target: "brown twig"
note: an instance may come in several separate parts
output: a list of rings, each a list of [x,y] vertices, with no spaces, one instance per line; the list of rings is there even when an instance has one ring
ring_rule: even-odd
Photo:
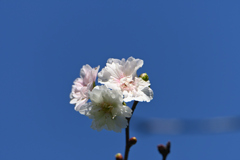
[[[128,159],[128,155],[130,150],[131,145],[129,143],[129,130],[130,120],[132,116],[129,118],[127,118],[128,121],[128,125],[126,129],[125,130],[126,140],[126,144],[125,151],[124,160],[127,160]],[[134,101],[133,105],[132,106],[132,115],[133,115],[135,109],[138,103],[138,101]]]

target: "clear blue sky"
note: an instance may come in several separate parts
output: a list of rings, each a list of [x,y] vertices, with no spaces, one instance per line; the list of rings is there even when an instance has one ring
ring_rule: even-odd
[[[1,77],[0,90],[0,160],[94,160],[98,159],[111,160],[117,152],[124,153],[125,137],[124,132],[118,133],[103,130],[98,132],[90,128],[91,120],[75,111],[74,106],[69,104],[69,96],[74,79],[78,77],[80,69],[83,65],[88,64],[94,67],[98,65],[103,68],[108,58],[127,58],[131,56],[144,60],[144,65],[137,73],[147,72],[150,78],[152,88],[154,92],[154,99],[149,103],[140,103],[137,107],[132,120],[132,124],[136,123],[134,116],[147,119],[155,117],[167,119],[199,119],[230,116],[238,116],[240,111],[240,62],[240,1],[208,0],[174,0],[170,1],[162,0],[82,0],[22,1],[0,0],[0,73]],[[157,151],[156,146],[161,143],[165,144],[169,139],[172,143],[172,150],[167,160],[224,160],[228,159],[239,160],[240,132],[230,132],[215,134],[178,134],[174,135],[164,134],[144,134],[130,127],[130,136],[138,137],[138,143],[130,151],[129,160],[158,160],[162,158]]]

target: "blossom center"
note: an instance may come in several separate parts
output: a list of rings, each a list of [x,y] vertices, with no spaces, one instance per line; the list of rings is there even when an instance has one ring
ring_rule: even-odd
[[[134,81],[131,77],[124,77],[120,79],[120,87],[122,91],[128,91],[128,92],[133,90],[137,88],[136,87]]]
[[[108,113],[112,111],[113,107],[112,105],[104,102],[104,103],[101,104],[101,110],[106,113]]]

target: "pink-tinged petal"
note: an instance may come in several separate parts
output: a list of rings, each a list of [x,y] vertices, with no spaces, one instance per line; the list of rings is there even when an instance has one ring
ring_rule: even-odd
[[[80,76],[83,80],[83,84],[85,87],[88,83],[93,81],[92,76],[92,68],[87,64],[88,65],[84,65],[81,70],[80,72]]]
[[[73,83],[77,86],[84,86],[83,83],[83,79],[81,78],[77,78]]]
[[[91,66],[87,64],[82,67],[80,73],[80,78],[78,78],[74,81],[74,85],[72,86],[72,90],[70,96],[70,104],[76,104],[75,108],[78,112],[82,105],[83,105],[87,102],[89,98],[88,96],[89,90],[90,92],[93,88],[93,85],[96,80],[96,78],[99,68],[99,66],[95,68],[91,68]]]
[[[87,103],[88,99],[86,98],[82,99],[77,101],[74,109],[77,111],[80,111],[81,109],[82,106]],[[81,113],[82,112],[80,112],[80,113]]]
[[[152,98],[153,97],[153,93],[151,89],[145,89],[145,88],[150,86],[150,82],[149,81],[145,82],[141,78],[137,77],[137,70],[141,67],[143,66],[143,60],[139,59],[136,59],[132,57],[130,57],[126,60],[124,59],[120,60],[112,58],[108,59],[107,63],[105,68],[104,68],[100,71],[98,75],[98,79],[99,83],[105,84],[107,87],[116,90],[123,91],[124,101],[128,102],[134,100],[141,101],[145,101],[149,102]]]
[[[95,81],[97,77],[97,76],[100,66],[98,66],[92,69],[92,79]]]
[[[116,78],[122,78],[124,76],[129,76],[136,77],[137,75],[137,70],[143,66],[143,60],[139,59],[136,59],[132,57],[129,57],[127,60],[127,62],[124,58],[121,60],[112,58],[108,59],[106,66],[103,70],[103,72],[110,72],[108,73],[102,73],[102,70],[99,74],[99,75],[104,83],[104,79],[103,76],[106,79],[110,77],[110,75]]]
[[[71,99],[70,102],[70,104],[76,104],[78,101],[78,99],[74,98],[76,99]]]
[[[105,68],[104,67],[100,73],[99,71],[98,78],[99,82],[102,83],[106,82],[110,79],[112,78],[120,80],[118,79],[121,79],[124,75],[124,74],[120,69],[120,68],[119,64],[113,63],[111,64],[107,63],[107,66]]]

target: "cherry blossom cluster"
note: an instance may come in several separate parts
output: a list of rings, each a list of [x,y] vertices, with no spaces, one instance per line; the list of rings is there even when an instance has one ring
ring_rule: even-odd
[[[93,119],[91,127],[92,128],[99,131],[103,129],[110,130],[117,132],[121,132],[121,128],[126,128],[128,124],[127,118],[130,118],[132,114],[132,110],[127,106],[125,102],[135,101],[144,102],[142,101],[148,102],[153,99],[153,92],[150,87],[150,82],[148,79],[137,76],[137,70],[143,66],[143,60],[130,57],[127,60],[123,59],[121,60],[112,58],[108,59],[105,67],[98,73],[100,66],[93,68],[87,64],[82,67],[80,73],[80,78],[77,78],[72,86],[72,90],[70,96],[70,103],[75,105],[75,110],[81,114]],[[96,80],[98,76],[98,82],[103,85],[96,86]]]

